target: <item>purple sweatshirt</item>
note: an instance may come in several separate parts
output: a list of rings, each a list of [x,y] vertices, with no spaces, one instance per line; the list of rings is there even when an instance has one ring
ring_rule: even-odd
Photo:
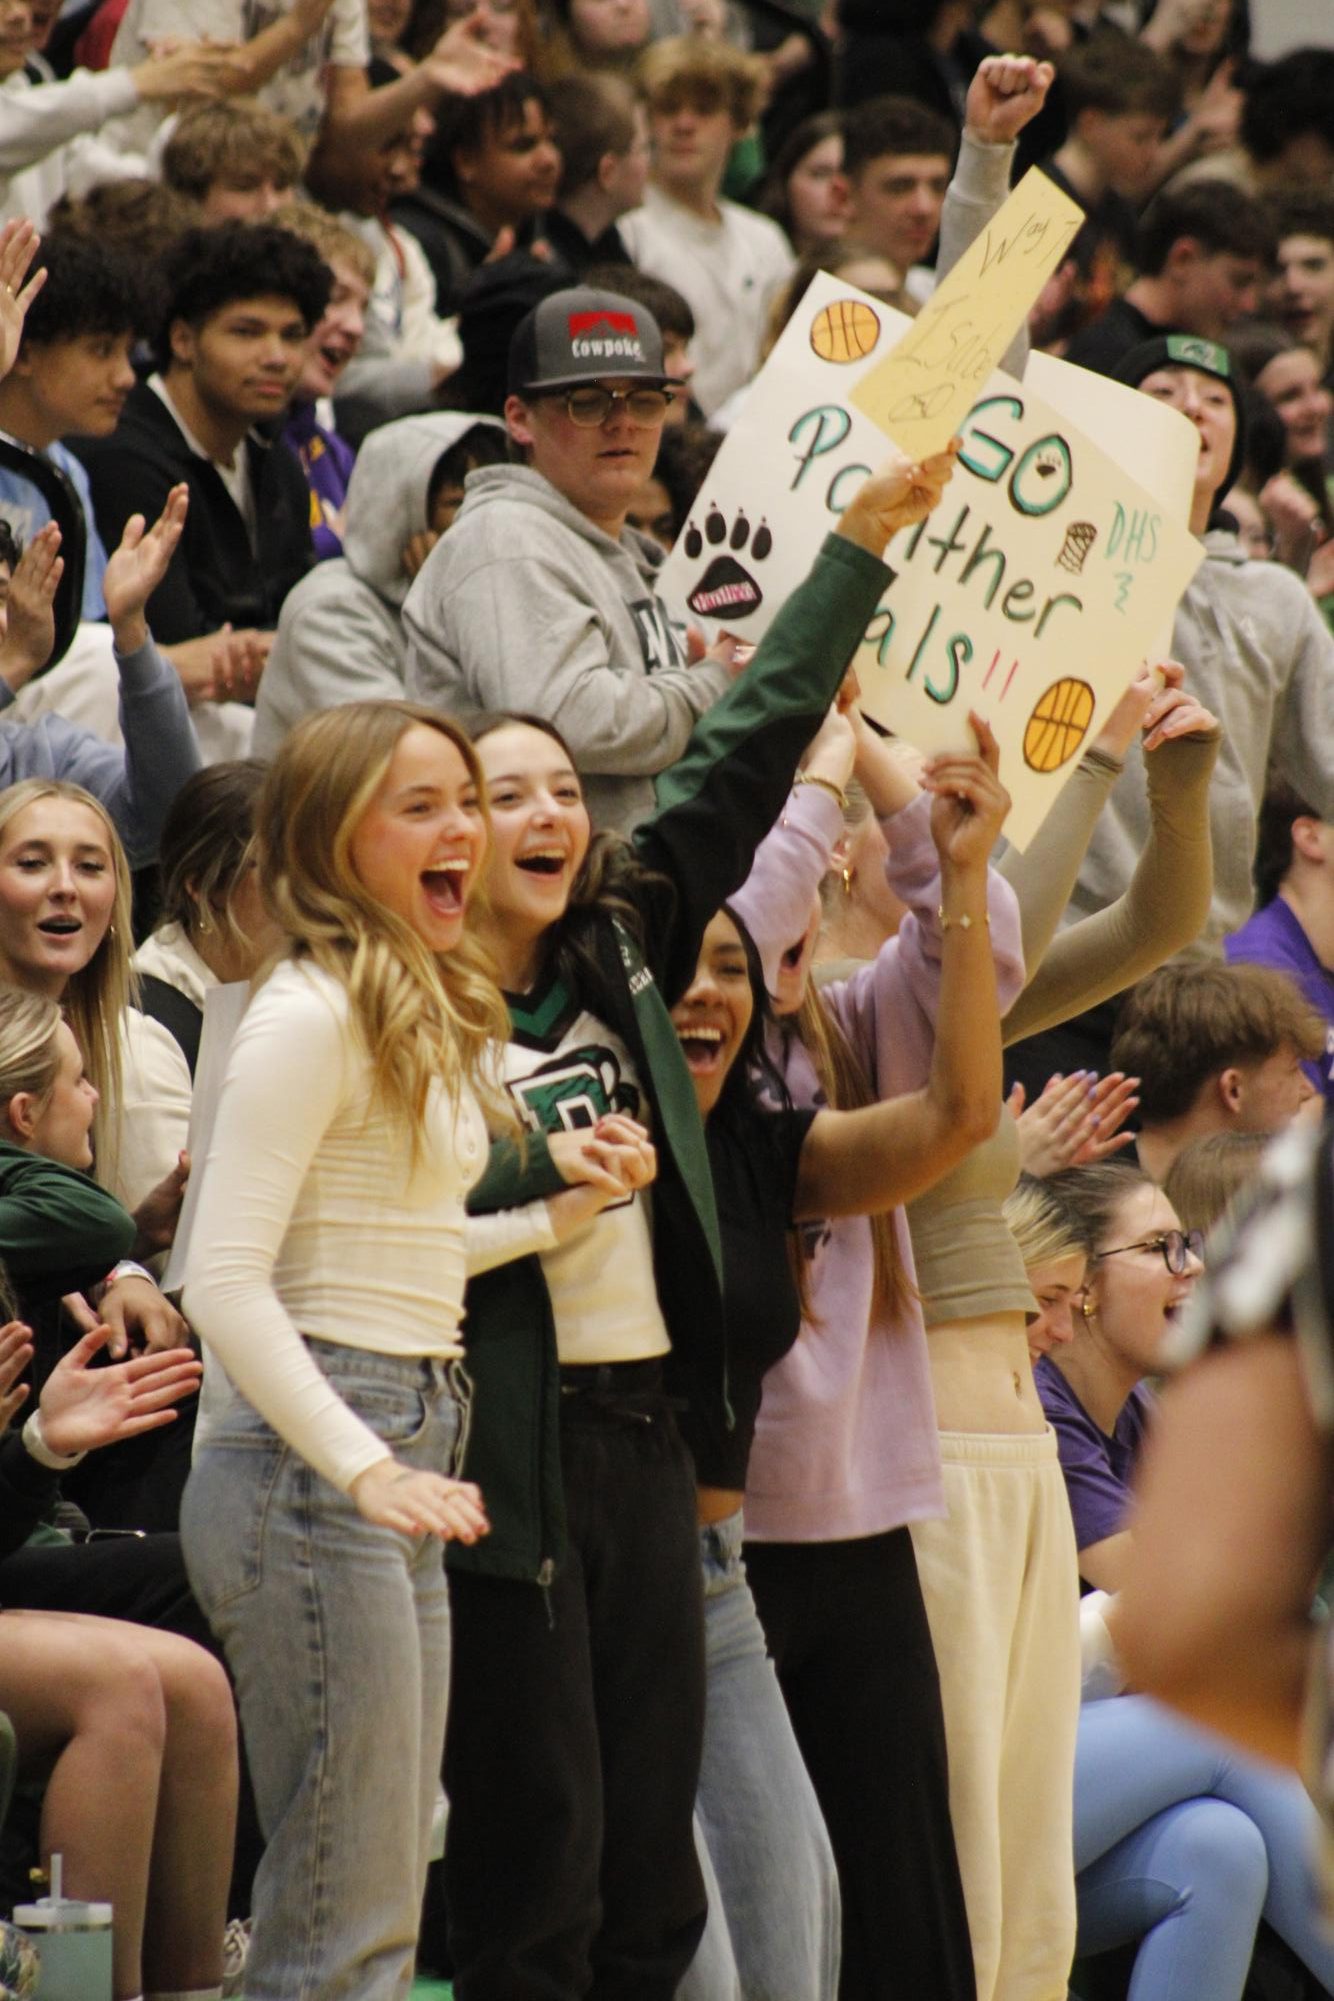
[[[810,1264],[813,1316],[788,1354],[767,1373],[745,1495],[746,1534],[760,1542],[825,1542],[877,1534],[944,1513],[937,1432],[921,1310],[914,1297],[896,1314],[874,1314],[871,1224],[862,1216],[825,1223]],[[820,989],[881,1098],[924,1088],[932,1062],[940,964],[940,867],[929,829],[930,799],[925,795],[881,823],[890,849],[886,880],[909,909],[897,936],[851,978]],[[771,989],[779,957],[807,927],[812,900],[843,828],[838,803],[820,787],[795,787],[782,819],[759,849],[750,877],[732,904],[756,941]],[[992,873],[988,898],[1002,1014],[1021,990],[1025,979],[1017,902],[1007,883]],[[792,1032],[781,1029],[770,1049],[797,1107],[822,1102],[810,1056]],[[907,1222],[901,1208],[892,1213],[899,1260],[910,1281],[914,1270]]]
[[[292,405],[283,435],[284,440],[300,460],[310,493],[310,522],[315,561],[321,562],[342,554],[343,524],[347,490],[355,457],[352,447],[335,432],[318,423],[316,404],[307,402]]]

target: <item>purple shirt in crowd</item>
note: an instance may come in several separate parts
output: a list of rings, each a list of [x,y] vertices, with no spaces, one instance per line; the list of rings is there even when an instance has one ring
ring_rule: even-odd
[[[1327,1024],[1325,1052],[1319,1060],[1302,1065],[1315,1086],[1330,1104],[1334,1104],[1334,972],[1322,965],[1294,911],[1279,895],[1224,941],[1224,953],[1229,963],[1245,962],[1278,969],[1289,975]]]
[[[1074,1525],[1077,1547],[1080,1551],[1126,1529],[1131,1505],[1131,1475],[1151,1419],[1154,1398],[1142,1384],[1135,1388],[1120,1413],[1111,1437],[1102,1431],[1083,1406],[1059,1368],[1045,1355],[1035,1364],[1035,1380],[1044,1411],[1055,1432]]]
[[[356,453],[346,441],[317,422],[315,404],[307,402],[292,405],[282,437],[299,459],[310,491],[310,527],[315,559],[317,563],[341,555],[345,501]]]

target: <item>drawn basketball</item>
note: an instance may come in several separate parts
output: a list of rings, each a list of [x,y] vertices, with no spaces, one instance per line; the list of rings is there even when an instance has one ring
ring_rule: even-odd
[[[823,360],[844,364],[864,358],[875,349],[880,333],[880,322],[876,313],[861,301],[848,298],[835,301],[817,314],[811,326],[811,345],[817,356]]]
[[[1022,754],[1029,767],[1038,773],[1051,773],[1062,767],[1077,751],[1087,732],[1095,707],[1095,693],[1086,682],[1073,678],[1064,678],[1046,688],[1035,705],[1025,728]]]

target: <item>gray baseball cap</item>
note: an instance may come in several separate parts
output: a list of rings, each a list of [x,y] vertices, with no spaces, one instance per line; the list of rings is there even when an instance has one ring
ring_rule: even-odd
[[[551,294],[530,311],[515,330],[509,351],[508,382],[510,393],[520,395],[528,391],[567,388],[611,378],[635,379],[661,387],[679,381],[664,369],[661,331],[652,315],[641,305],[621,294],[577,286]]]

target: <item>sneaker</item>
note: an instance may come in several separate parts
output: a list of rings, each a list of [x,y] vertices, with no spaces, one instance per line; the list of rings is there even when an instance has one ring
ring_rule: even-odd
[[[223,1976],[221,1992],[224,1997],[233,1997],[242,1995],[244,1974],[250,1946],[252,1920],[246,1918],[229,1920],[225,1930],[223,1948]]]

